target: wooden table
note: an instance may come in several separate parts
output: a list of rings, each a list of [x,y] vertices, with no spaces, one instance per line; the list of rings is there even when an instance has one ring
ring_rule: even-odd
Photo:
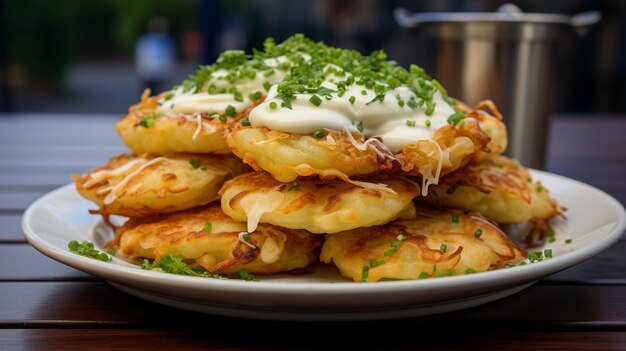
[[[38,197],[70,181],[69,174],[83,172],[125,149],[113,129],[116,116],[90,115],[49,115],[19,114],[0,116],[0,350],[27,349],[58,350],[91,349],[183,350],[203,348],[222,349],[287,349],[356,348],[382,349],[437,348],[526,350],[533,349],[575,350],[626,349],[626,241],[622,240],[608,250],[591,260],[545,279],[515,295],[483,306],[446,314],[398,320],[351,323],[304,323],[264,322],[207,315],[179,310],[147,302],[121,292],[99,279],[63,265],[42,255],[25,242],[20,229],[20,218],[25,208]],[[581,180],[604,190],[626,205],[626,118],[559,116],[552,123],[547,170]]]

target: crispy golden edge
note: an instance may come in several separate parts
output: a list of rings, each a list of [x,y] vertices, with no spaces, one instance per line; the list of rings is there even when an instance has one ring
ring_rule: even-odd
[[[456,126],[448,125],[436,131],[431,141],[424,140],[408,145],[392,157],[380,157],[372,149],[360,150],[355,147],[346,133],[328,130],[324,132],[333,139],[332,143],[325,138],[318,139],[311,136],[274,131],[265,128],[245,127],[238,124],[231,124],[225,138],[231,150],[253,168],[258,171],[264,170],[269,172],[280,181],[287,182],[295,180],[299,176],[318,176],[322,179],[340,178],[346,180],[352,177],[369,177],[381,173],[398,173],[413,176],[432,173],[438,168],[439,158],[444,157],[441,175],[450,173],[465,165],[489,154],[502,152],[506,146],[506,128],[500,120],[501,116],[492,103],[482,102],[473,109],[469,109],[464,119]],[[251,148],[244,149],[241,145],[250,144],[269,144],[276,143],[296,147],[304,141],[313,144],[320,152],[320,158],[330,157],[330,165],[324,168],[317,168],[306,163],[293,165],[281,160],[273,160],[271,155],[263,155]],[[249,129],[256,129],[259,133],[255,134],[256,140],[244,140],[238,135]],[[497,143],[482,129],[481,124],[487,125],[489,130],[497,130]],[[493,107],[498,118],[480,109],[486,106]],[[353,137],[361,144],[365,141],[364,134],[352,133]],[[371,144],[382,154],[387,153],[383,148],[376,144]],[[273,164],[268,168],[267,163]]]
[[[533,182],[528,170],[516,161],[507,157],[499,155],[491,155],[478,163],[469,165],[442,178],[434,191],[429,192],[427,202],[441,205],[437,193],[453,194],[460,187],[470,187],[486,194],[495,191],[501,191],[514,198],[521,200],[527,204],[531,204],[533,192],[539,188],[546,193],[550,192],[538,182]],[[545,217],[530,219],[542,228],[547,228],[545,221],[552,217],[563,215],[566,209],[558,204],[556,200],[548,196],[551,210]]]
[[[204,112],[200,113],[203,123],[207,123],[216,130],[208,135],[199,134],[199,138],[205,138],[212,144],[206,150],[171,150],[168,152],[160,152],[163,154],[173,154],[181,152],[189,152],[223,154],[232,153],[224,141],[224,135],[228,130],[228,124],[239,124],[240,120],[247,116],[251,110],[264,100],[266,96],[263,96],[245,109],[233,117],[229,117],[227,123],[221,121],[217,118],[210,117],[209,112]],[[157,152],[154,150],[145,150],[142,146],[139,150],[126,139],[130,129],[144,128],[140,124],[145,117],[151,114],[157,113],[158,101],[163,97],[164,93],[159,94],[154,96],[150,96],[150,90],[146,89],[142,95],[140,102],[134,105],[129,108],[129,113],[120,119],[116,124],[115,129],[121,137],[125,144],[135,152],[139,153],[150,152]],[[167,125],[168,127],[173,124],[179,129],[186,128],[190,141],[197,128],[197,124],[186,119],[183,113],[169,113],[166,119],[157,118],[154,122],[153,126],[148,128],[156,129],[161,125]]]
[[[428,267],[427,277],[434,277],[439,272],[454,269],[461,259],[464,247],[460,246],[454,250],[442,251],[441,247],[433,248],[426,244],[430,233],[441,235],[461,235],[467,240],[482,241],[489,236],[489,245],[499,259],[489,266],[488,270],[501,268],[510,263],[518,263],[527,256],[527,252],[508,238],[506,234],[479,214],[450,209],[438,210],[422,207],[417,210],[417,218],[410,220],[397,220],[386,225],[368,228],[361,228],[327,236],[320,258],[322,262],[329,263],[333,262],[339,267],[343,275],[355,281],[362,281],[363,266],[368,264],[368,276],[364,281],[375,282],[383,278],[396,278],[392,275],[386,275],[389,271],[393,272],[394,267],[403,267],[403,263],[413,264],[418,256],[421,263]],[[403,238],[396,250],[389,254],[393,242],[399,238]],[[480,237],[476,237],[476,228],[482,229]],[[451,224],[451,219],[456,216],[457,223]],[[378,265],[371,265],[372,260],[379,261]],[[422,272],[415,272],[414,280]]]
[[[296,190],[298,197],[283,208],[281,212],[288,213],[316,203],[316,198],[315,194],[321,189],[326,188],[335,189],[333,194],[326,199],[326,204],[320,206],[324,212],[331,212],[341,201],[344,196],[355,191],[365,198],[370,198],[379,199],[383,197],[382,191],[377,189],[364,188],[353,184],[346,183],[340,180],[323,181],[316,178],[307,178],[303,179],[299,179]],[[279,191],[277,192],[291,191],[290,187],[297,185],[279,182],[265,172],[253,172],[238,176],[226,182],[218,194],[222,196],[227,189],[240,188],[244,189],[230,199],[229,206],[233,208],[239,206],[240,201],[248,195],[256,192]],[[406,178],[381,175],[381,176],[367,180],[374,183],[393,184],[392,189],[397,193],[408,195],[412,198],[419,194],[419,186]]]
[[[122,203],[115,202],[111,204],[104,204],[104,200],[109,192],[103,191],[118,184],[118,182],[111,184],[109,178],[89,185],[93,174],[103,171],[112,171],[136,159],[144,159],[149,160],[159,157],[154,155],[141,155],[137,156],[126,154],[119,154],[114,156],[105,164],[97,167],[81,175],[74,174],[70,175],[78,192],[84,197],[99,205],[99,210],[89,210],[93,214],[101,214],[107,216],[111,214],[133,217],[139,217],[152,215],[163,212],[170,212],[185,209],[174,206],[157,209],[147,206],[127,206]],[[231,177],[246,171],[247,167],[242,164],[238,167],[239,159],[232,155],[205,155],[177,154],[172,158],[183,159],[186,165],[191,158],[198,159],[199,165],[218,166],[231,172]],[[161,162],[155,162],[136,172],[134,168],[122,174],[135,173],[117,190],[117,194],[131,194],[134,187],[145,179],[155,168],[160,167]],[[189,184],[185,186],[173,187],[167,186],[157,189],[145,188],[144,193],[153,192],[160,198],[163,198],[169,194],[179,194],[190,190]],[[162,182],[174,181],[178,178],[176,173],[161,173]],[[219,199],[218,194],[197,205],[205,204]],[[117,200],[121,195],[116,195]]]
[[[318,176],[322,179],[332,179],[337,178],[346,180],[351,176],[367,177],[393,168],[393,162],[389,159],[380,159],[372,149],[360,150],[355,147],[345,133],[329,130],[325,130],[326,135],[330,136],[336,141],[332,143],[328,142],[326,138],[318,139],[308,135],[294,134],[270,130],[266,128],[245,127],[239,124],[231,124],[228,132],[225,136],[227,143],[233,152],[256,171],[268,171],[276,178],[284,182],[292,181],[299,177]],[[258,148],[246,148],[247,144],[256,145],[268,145],[273,144],[279,147],[292,147],[297,148],[302,143],[310,143],[312,147],[316,149],[316,155],[326,164],[324,168],[315,167],[308,163],[290,164],[290,161],[272,159],[274,155],[258,153]],[[246,140],[239,137],[251,128],[259,132],[254,134],[255,140]],[[352,133],[356,140],[361,143],[365,141],[362,134]],[[375,146],[382,152],[380,146]],[[272,166],[267,166],[268,162]]]
[[[182,244],[207,239],[221,245],[226,242],[230,250],[223,254],[228,257],[217,262],[211,268],[203,267],[211,273],[219,273],[230,274],[244,268],[255,274],[273,274],[283,271],[279,265],[258,263],[263,247],[258,243],[264,243],[270,238],[279,241],[283,241],[285,245],[281,252],[288,256],[293,250],[309,256],[308,264],[314,261],[318,251],[323,241],[323,237],[310,234],[302,230],[292,230],[269,225],[260,225],[257,231],[250,233],[252,248],[238,239],[239,231],[207,232],[203,230],[192,230],[191,227],[202,228],[207,221],[213,223],[213,229],[219,224],[231,225],[235,223],[221,211],[220,205],[208,205],[194,208],[186,211],[143,218],[132,218],[122,226],[116,229],[114,239],[106,245],[106,249],[116,250],[116,256],[134,261],[141,258],[154,259],[156,263],[164,256],[160,256],[158,250],[154,250],[148,255],[136,257],[135,252],[140,245],[140,241],[147,236],[153,236],[158,246],[171,247]],[[128,233],[139,230],[141,235],[133,236],[134,241],[126,244],[124,248],[120,247],[120,243],[123,237]],[[194,258],[182,257],[193,263]]]

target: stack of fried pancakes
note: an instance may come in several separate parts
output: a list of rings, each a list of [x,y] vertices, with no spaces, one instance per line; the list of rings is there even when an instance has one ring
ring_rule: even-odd
[[[499,155],[506,147],[506,130],[495,107],[487,102],[470,109],[458,104],[464,120],[438,129],[431,140],[418,140],[390,156],[375,148],[361,148],[366,139],[364,133],[325,130],[323,137],[289,133],[251,125],[247,120],[248,112],[265,99],[260,97],[234,115],[218,110],[218,117],[206,111],[161,113],[157,106],[166,98],[164,94],[150,97],[148,92],[115,127],[131,153],[114,156],[109,163],[73,178],[79,193],[99,206],[91,212],[105,216],[117,215],[129,218],[124,224],[115,228],[115,237],[109,244],[118,257],[133,260],[144,258],[157,262],[167,256],[181,257],[189,265],[212,273],[231,274],[243,269],[253,274],[274,274],[302,268],[321,262],[335,265],[343,276],[355,281],[369,282],[404,279],[415,279],[466,274],[491,270],[524,260],[526,253],[499,228],[499,224],[531,222],[538,228],[544,227],[547,220],[562,211],[543,186],[532,180],[527,170],[515,161]],[[426,173],[433,174],[429,182],[424,179]]]

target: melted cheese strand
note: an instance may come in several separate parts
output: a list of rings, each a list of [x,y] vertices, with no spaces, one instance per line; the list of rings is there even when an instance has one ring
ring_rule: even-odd
[[[283,195],[277,191],[281,186],[278,186],[266,193],[260,194],[255,194],[255,196],[248,196],[243,198],[240,203],[247,217],[247,226],[248,232],[252,233],[256,230],[262,216],[266,213],[274,210],[281,204]]]
[[[396,160],[395,156],[394,156],[392,151],[383,143],[381,141],[374,137],[367,139],[364,143],[360,144],[354,137],[349,129],[344,125],[344,131],[347,135],[352,145],[359,150],[365,151],[369,148],[377,154],[381,159],[389,158],[393,160]],[[375,143],[381,146],[385,152],[385,154],[379,150],[374,146],[369,145]]]
[[[108,179],[112,177],[120,174],[132,168],[137,164],[142,162],[144,160],[138,159],[132,160],[117,168],[109,170],[103,170],[91,173],[90,175],[90,179],[83,183],[83,187],[88,188],[100,182],[100,181]]]
[[[116,198],[116,194],[117,189],[128,181],[137,174],[147,167],[155,163],[159,162],[163,160],[168,160],[164,157],[157,157],[147,162],[134,171],[125,176],[123,180],[118,183],[118,184],[111,188],[111,191],[107,195],[103,201],[104,205],[111,204]]]
[[[422,196],[427,196],[428,192],[428,187],[431,185],[438,185],[440,176],[443,163],[443,157],[444,153],[440,145],[435,141],[430,139],[426,139],[436,145],[439,152],[439,159],[437,168],[434,178],[432,174],[432,171],[427,175],[421,172],[422,178]],[[445,151],[448,152],[448,150]]]
[[[192,137],[192,140],[196,140],[202,128],[202,118],[200,113],[198,113],[196,114],[197,118],[196,120],[197,126],[197,127]]]
[[[243,236],[251,234],[248,232],[241,232],[239,233],[238,234],[238,240],[246,245],[251,248],[254,249],[257,247],[243,238],[245,237]]]

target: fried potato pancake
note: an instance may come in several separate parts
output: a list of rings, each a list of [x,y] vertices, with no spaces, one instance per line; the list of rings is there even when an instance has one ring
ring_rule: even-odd
[[[477,213],[465,213],[459,210],[449,210],[441,211],[418,207],[416,220],[398,220],[383,226],[356,229],[327,236],[320,258],[325,263],[334,263],[339,269],[342,275],[355,281],[374,282],[387,279],[400,279],[404,280],[481,272],[503,267],[506,263],[517,263],[525,258],[525,252],[510,240],[501,230]]]
[[[126,258],[148,258],[158,260],[167,255],[181,256],[190,263],[202,267],[212,273],[233,274],[242,269],[255,274],[271,274],[306,267],[316,260],[324,236],[314,235],[302,230],[292,230],[264,224],[259,225],[256,231],[252,232],[248,242],[242,234],[246,229],[245,223],[235,222],[223,213],[219,205],[211,205],[176,213],[147,218],[133,218],[117,229],[114,241],[107,246],[118,250],[115,255]],[[207,225],[211,230],[206,230]]]
[[[516,161],[501,155],[491,155],[481,162],[461,169],[442,178],[439,185],[430,188],[428,197],[418,197],[418,201],[437,206],[444,206],[479,212],[489,220],[502,223],[518,223],[530,221],[544,221],[552,217],[563,213],[563,209],[551,198],[548,190],[538,182],[533,181],[527,169],[522,166]]]
[[[308,135],[285,133],[264,128],[246,127],[239,124],[231,124],[225,138],[232,151],[257,171],[265,170],[278,180],[284,182],[294,181],[297,177],[316,175],[323,179],[334,178],[347,179],[353,176],[390,172],[419,176],[425,179],[435,179],[441,175],[450,173],[466,164],[483,153],[502,152],[506,144],[506,130],[504,124],[497,118],[483,111],[472,111],[456,126],[448,125],[437,130],[431,139],[417,141],[404,147],[399,153],[394,154],[377,139],[366,141],[363,134],[325,130],[326,137],[318,138]],[[488,145],[494,146],[492,151]],[[488,129],[488,133],[481,128]]]
[[[93,213],[121,215],[131,217],[152,215],[167,212],[179,211],[217,200],[217,192],[225,181],[248,170],[241,160],[232,155],[200,155],[180,154],[169,157],[159,157],[146,155],[136,156],[121,154],[110,159],[107,164],[96,168],[80,176],[76,175],[72,176],[78,191],[82,196],[96,203],[101,208]]]
[[[415,212],[412,200],[421,191],[418,185],[402,176],[378,177],[367,181],[380,184],[387,188],[387,191],[360,186],[339,180],[329,181],[322,181],[317,178],[300,179],[292,183],[281,183],[265,172],[253,172],[238,176],[226,182],[220,191],[222,208],[224,212],[236,221],[248,222],[249,231],[253,231],[258,222],[269,223],[287,228],[302,229],[315,233],[332,233],[355,228],[384,224],[399,217],[412,218]]]
[[[116,130],[127,147],[136,154],[151,153],[162,155],[170,155],[176,153],[203,153],[226,154],[231,152],[223,139],[223,135],[227,130],[228,122],[236,122],[248,114],[249,110],[253,108],[255,104],[224,122],[217,118],[210,116],[208,112],[199,111],[193,114],[175,113],[165,114],[157,112],[157,102],[161,97],[161,95],[150,97],[148,92],[143,95],[140,103],[131,107],[128,114],[116,123]]]

